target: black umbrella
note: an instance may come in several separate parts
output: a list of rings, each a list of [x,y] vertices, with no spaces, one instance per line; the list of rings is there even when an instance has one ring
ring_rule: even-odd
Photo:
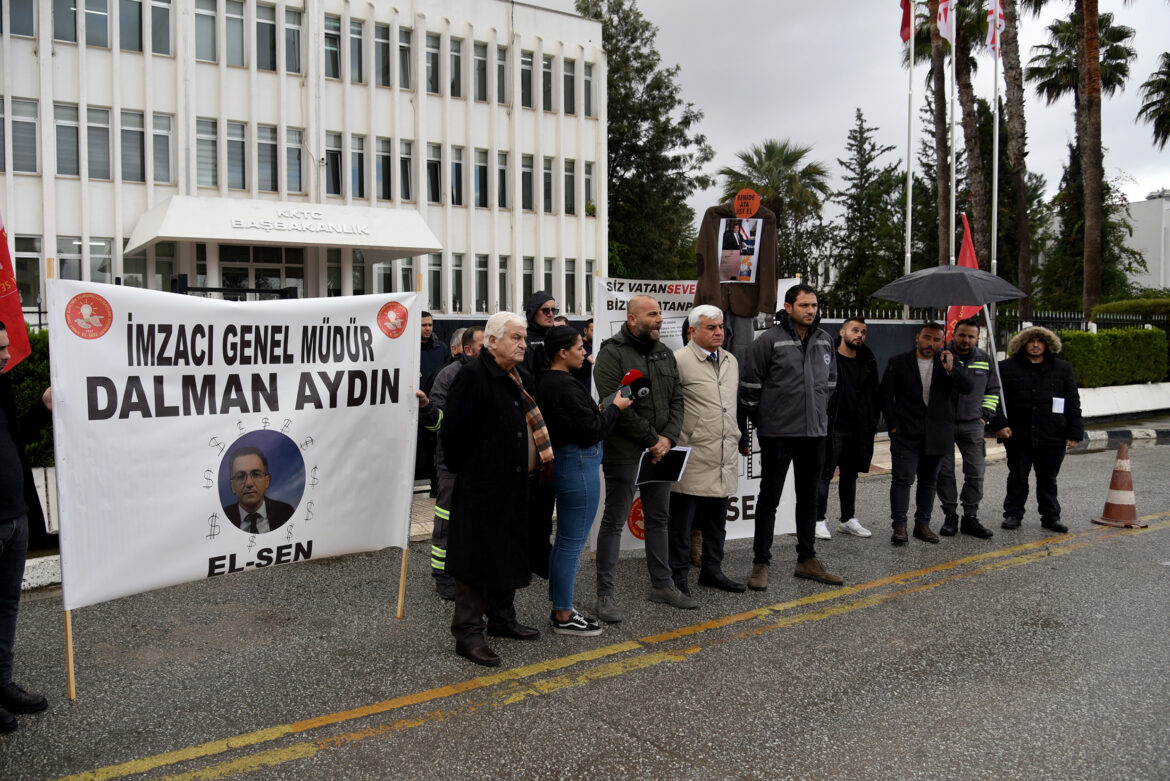
[[[902,303],[915,308],[944,308],[957,305],[978,306],[990,303],[1028,297],[1025,293],[1001,278],[982,270],[955,265],[933,267],[915,272],[897,279],[873,293],[873,297]]]

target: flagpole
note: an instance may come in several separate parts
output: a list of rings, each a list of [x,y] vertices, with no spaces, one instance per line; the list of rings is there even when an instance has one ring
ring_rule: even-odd
[[[911,2],[911,33],[908,42],[909,77],[908,84],[906,186],[905,244],[904,259],[904,274],[908,276],[911,272],[912,210],[912,175],[913,141],[914,65],[915,54],[914,17],[914,4]],[[903,319],[909,319],[909,305],[903,305]]]
[[[952,4],[948,15],[951,28],[951,34],[950,38],[952,71],[951,75],[950,104],[950,184],[949,247],[949,265],[955,265],[956,261],[955,251],[956,205],[956,166],[955,129],[955,108],[957,75],[956,56],[957,34],[957,4]]]
[[[999,144],[999,114],[998,110],[999,88],[999,50],[1000,44],[998,30],[995,39],[996,44],[993,50],[994,62],[994,87],[993,120],[993,149],[991,207],[991,231],[990,274],[997,275],[997,248],[998,198]],[[991,21],[992,26],[998,24],[998,10],[999,2],[996,0],[993,7],[997,14]]]

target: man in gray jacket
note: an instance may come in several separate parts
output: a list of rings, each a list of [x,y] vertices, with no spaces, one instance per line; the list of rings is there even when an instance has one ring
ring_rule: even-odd
[[[966,368],[973,384],[972,391],[958,395],[954,436],[962,458],[963,480],[961,495],[957,491],[954,448],[943,454],[936,490],[945,516],[939,535],[952,537],[958,532],[983,539],[992,538],[993,532],[978,521],[978,512],[983,493],[983,482],[985,467],[985,427],[995,416],[999,401],[1000,385],[989,354],[978,347],[979,323],[974,317],[957,322],[949,347],[957,364]],[[960,522],[957,510],[961,500],[963,514]]]
[[[753,569],[747,585],[754,590],[765,591],[775,524],[775,514],[790,464],[795,470],[797,561],[794,576],[840,586],[844,579],[825,570],[815,555],[815,535],[818,481],[823,464],[828,422],[828,404],[836,384],[836,343],[826,332],[819,328],[818,298],[815,289],[801,283],[787,290],[783,312],[777,313],[774,326],[756,339],[748,349],[740,371],[740,412],[753,422],[759,439],[762,476],[756,507]]]

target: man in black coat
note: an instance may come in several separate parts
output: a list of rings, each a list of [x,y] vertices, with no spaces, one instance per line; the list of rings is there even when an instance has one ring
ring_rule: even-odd
[[[520,366],[526,348],[524,319],[510,312],[493,314],[485,326],[484,349],[456,375],[449,390],[440,432],[447,467],[456,475],[450,511],[445,571],[455,578],[454,611],[451,630],[456,642],[456,653],[482,666],[497,666],[501,660],[487,644],[484,634],[527,640],[539,638],[539,630],[517,623],[514,605],[515,590],[530,583],[528,501],[532,476],[552,468],[552,447],[534,398],[532,377]]]
[[[856,486],[858,473],[868,473],[872,459],[874,437],[881,412],[882,399],[876,358],[866,345],[867,325],[862,317],[851,317],[842,324],[837,347],[837,383],[828,405],[829,430],[826,440],[826,458],[818,489],[818,508],[816,536],[819,540],[831,538],[826,522],[827,506],[831,480],[839,467],[840,533],[866,538],[872,535],[856,517]]]
[[[1057,533],[1067,533],[1067,526],[1061,522],[1061,509],[1057,496],[1057,478],[1066,450],[1076,446],[1085,435],[1077,387],[1071,365],[1055,355],[1063,348],[1059,337],[1050,330],[1040,327],[1031,327],[1016,335],[1009,343],[1010,357],[999,363],[1006,409],[992,423],[996,436],[1004,442],[1009,470],[1003,516],[1002,529],[1016,529],[1020,527],[1029,490],[1028,481],[1029,472],[1035,470],[1037,502],[1042,527]]]
[[[940,540],[929,528],[932,505],[935,499],[937,478],[943,454],[954,447],[954,423],[958,394],[970,392],[972,384],[966,369],[955,362],[950,351],[942,349],[944,330],[937,322],[927,322],[918,331],[914,350],[891,358],[882,379],[883,413],[889,427],[893,477],[890,490],[892,529],[891,543],[904,546],[908,539],[906,531],[910,489],[917,479],[914,537],[933,544]]]
[[[13,682],[14,640],[27,550],[29,523],[43,525],[43,514],[27,455],[10,379],[6,374],[0,375],[0,733],[11,733],[19,727],[14,713],[31,713],[45,710],[48,701],[42,696],[27,693]],[[0,374],[4,370],[9,360],[9,337],[4,323],[0,322]],[[50,393],[47,389],[42,400],[44,406],[30,413],[23,422],[28,426],[39,411],[41,417],[52,403]]]

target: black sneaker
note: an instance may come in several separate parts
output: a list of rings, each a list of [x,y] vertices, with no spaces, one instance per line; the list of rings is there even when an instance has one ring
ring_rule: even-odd
[[[595,619],[584,616],[574,609],[567,620],[561,621],[556,618],[556,611],[550,612],[550,622],[553,633],[566,635],[585,636],[596,636],[601,634],[603,630],[599,622]]]

